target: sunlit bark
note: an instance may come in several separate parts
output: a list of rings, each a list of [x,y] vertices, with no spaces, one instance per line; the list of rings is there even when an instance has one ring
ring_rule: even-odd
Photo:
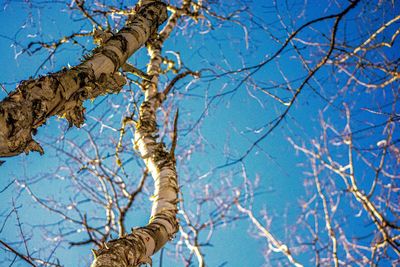
[[[140,113],[139,120],[136,124],[136,129],[134,139],[135,147],[138,151],[154,181],[155,186],[154,199],[150,221],[147,226],[135,229],[130,234],[123,236],[104,245],[102,249],[94,252],[95,259],[91,267],[120,267],[137,266],[144,263],[151,263],[151,256],[160,249],[175,235],[178,230],[178,222],[176,218],[177,211],[178,195],[179,190],[174,157],[171,152],[167,152],[163,142],[157,141],[157,135],[158,131],[157,126],[156,111],[165,98],[164,94],[158,92],[158,79],[160,72],[160,67],[162,62],[161,49],[163,42],[169,35],[176,24],[177,18],[176,14],[173,14],[159,36],[152,36],[156,38],[148,40],[148,50],[150,57],[150,62],[147,69],[147,76],[152,77],[151,81],[144,80],[142,85],[144,90],[145,96],[144,102],[140,105]]]
[[[65,69],[56,73],[22,82],[15,91],[11,93],[0,104],[0,157],[13,156],[23,152],[36,151],[43,153],[43,149],[32,138],[32,134],[51,116],[56,115],[65,117],[71,125],[80,126],[84,120],[84,109],[82,104],[85,99],[92,99],[102,94],[117,92],[125,85],[125,80],[117,71],[133,53],[140,48],[157,29],[160,24],[164,22],[167,17],[166,5],[159,0],[142,0],[137,7],[137,11],[127,22],[124,28],[107,40],[103,40],[103,44],[94,50],[91,55],[81,64],[70,69]]]

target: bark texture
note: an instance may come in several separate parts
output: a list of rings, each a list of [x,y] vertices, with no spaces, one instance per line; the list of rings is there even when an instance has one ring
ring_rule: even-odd
[[[159,35],[148,41],[148,50],[150,57],[150,62],[147,69],[147,76],[152,77],[151,81],[143,81],[143,87],[145,94],[145,98],[140,107],[140,111],[139,120],[136,125],[136,129],[134,139],[135,147],[139,152],[153,178],[155,186],[154,200],[149,224],[144,227],[133,229],[131,233],[120,238],[106,243],[102,249],[94,251],[95,257],[92,267],[131,267],[146,263],[151,263],[151,256],[166,244],[170,240],[174,237],[179,228],[178,222],[176,218],[177,211],[178,195],[179,190],[175,162],[171,153],[166,150],[163,143],[157,141],[157,135],[158,131],[157,126],[156,111],[166,97],[163,94],[158,92],[157,84],[162,62],[161,51],[162,44],[176,25],[179,14],[174,13],[170,17],[166,25]]]
[[[138,5],[136,13],[128,20],[126,25],[117,33],[110,36],[107,40],[103,40],[103,44],[94,50],[91,55],[87,57],[83,63],[75,67],[34,79],[23,82],[0,103],[0,157],[7,157],[17,155],[23,152],[37,151],[43,154],[43,150],[38,143],[33,140],[32,135],[50,116],[56,115],[64,117],[69,121],[70,125],[80,126],[84,121],[84,109],[82,104],[85,99],[92,99],[102,94],[119,92],[126,80],[117,71],[135,51],[139,49],[167,18],[166,4],[158,0],[141,0]]]
[[[135,145],[153,178],[155,186],[153,205],[149,224],[144,227],[133,229],[131,233],[104,244],[104,247],[94,252],[95,259],[91,267],[132,267],[147,263],[151,264],[151,256],[166,244],[175,234],[178,230],[178,222],[176,218],[178,198],[178,184],[174,161],[171,155],[165,148],[163,143],[156,141],[157,136],[156,113],[157,108],[161,102],[160,96],[157,92],[154,96],[146,97],[146,99],[142,104],[140,110],[140,117],[135,135]]]

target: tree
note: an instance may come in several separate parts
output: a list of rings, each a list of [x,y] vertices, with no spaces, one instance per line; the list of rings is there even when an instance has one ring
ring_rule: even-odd
[[[4,11],[12,13],[15,8],[27,8],[20,34],[12,35],[12,28],[0,37],[15,49],[15,62],[24,62],[31,58],[39,61],[27,72],[34,75],[9,91],[15,83],[4,83],[3,89],[8,95],[0,104],[0,156],[9,157],[34,150],[45,154],[41,160],[35,155],[6,158],[2,167],[9,176],[2,181],[1,197],[9,204],[2,211],[1,243],[3,263],[38,266],[90,265],[87,249],[93,248],[93,266],[135,266],[152,262],[151,255],[161,250],[154,263],[193,266],[195,258],[199,266],[283,266],[290,263],[296,266],[366,266],[397,265],[400,251],[399,237],[398,174],[399,157],[397,125],[398,121],[398,54],[399,17],[396,3],[389,1],[330,1],[326,3],[294,1],[266,3],[262,1],[169,1],[149,0],[137,2],[96,1],[53,2],[50,7],[46,2],[4,3]],[[149,207],[145,198],[153,199],[150,223],[143,221]],[[55,30],[47,17],[56,13],[62,15],[52,25],[66,29]],[[251,236],[264,236],[261,240],[251,240],[243,234],[249,226]],[[67,261],[68,252],[80,256],[78,260]],[[39,169],[32,168],[38,161],[45,162]],[[176,259],[165,259],[164,252],[172,256]],[[147,225],[128,231],[133,225]],[[27,73],[15,75],[19,81]],[[32,140],[38,129],[38,142]],[[53,119],[54,114],[67,120]],[[263,254],[258,249],[266,244]],[[132,210],[136,206],[144,211]],[[249,251],[242,247],[248,243]]]

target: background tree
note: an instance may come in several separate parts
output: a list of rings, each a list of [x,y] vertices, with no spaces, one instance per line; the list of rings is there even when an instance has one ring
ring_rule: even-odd
[[[153,265],[182,266],[285,266],[289,264],[297,266],[383,266],[399,264],[398,147],[398,60],[399,10],[396,1],[253,1],[200,1],[189,1],[144,1],[138,4],[134,1],[3,2],[2,60],[10,66],[1,70],[3,97],[18,87],[12,98],[20,101],[25,89],[50,84],[53,76],[57,83],[69,72],[76,86],[72,93],[64,94],[73,104],[62,100],[57,108],[47,103],[38,104],[36,96],[51,98],[38,89],[27,102],[34,112],[25,112],[27,101],[17,107],[8,100],[2,102],[0,145],[3,156],[11,156],[27,149],[42,150],[30,137],[48,116],[57,114],[68,119],[50,118],[35,137],[46,153],[41,157],[37,154],[3,159],[1,187],[2,206],[0,235],[2,264],[21,266],[89,266],[93,260],[88,251],[93,248],[97,266],[115,256],[115,267],[149,263],[151,254],[160,248],[160,253],[153,258]],[[146,31],[138,45],[146,42],[146,47],[137,51],[133,56],[125,55],[117,59],[109,51],[118,46],[124,51],[120,36],[131,23],[139,32],[146,21],[164,21],[162,8],[168,9],[168,18],[157,30]],[[110,68],[106,70],[101,63],[93,75],[84,67],[102,57]],[[12,147],[6,139],[19,137],[11,132],[23,133],[23,141]],[[15,111],[15,117],[4,111],[7,106]],[[27,125],[25,133],[13,125]],[[153,200],[150,224],[148,220],[151,204],[148,199]],[[174,219],[177,210],[179,228]],[[177,186],[175,171],[180,179]]]

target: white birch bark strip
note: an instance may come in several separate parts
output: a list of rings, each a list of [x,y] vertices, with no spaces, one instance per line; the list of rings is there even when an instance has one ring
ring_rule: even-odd
[[[51,116],[56,115],[66,117],[70,124],[78,127],[84,122],[84,110],[82,106],[83,100],[92,99],[102,94],[119,91],[126,82],[117,71],[134,52],[139,49],[167,18],[166,4],[158,0],[141,0],[138,5],[136,14],[130,18],[124,28],[114,35],[93,51],[91,56],[78,66],[35,79],[24,81],[0,103],[0,157],[7,157],[17,155],[23,152],[36,151],[43,153],[43,149],[32,138],[32,134]]]
[[[137,124],[134,139],[135,147],[139,152],[153,178],[155,186],[154,196],[150,221],[148,225],[144,227],[133,229],[131,233],[105,244],[103,248],[97,251],[94,251],[95,257],[92,267],[127,267],[138,266],[144,263],[151,263],[151,256],[166,244],[175,234],[178,230],[179,226],[176,217],[177,212],[178,194],[179,189],[175,164],[171,154],[167,152],[162,142],[157,142],[157,132],[156,112],[165,97],[157,91],[158,78],[162,61],[161,52],[161,47],[163,42],[169,35],[175,26],[177,21],[177,16],[173,14],[159,36],[154,40],[149,40],[148,50],[150,57],[150,62],[148,66],[147,73],[153,79],[150,81],[144,81],[145,98],[140,107],[140,111],[139,120]]]

